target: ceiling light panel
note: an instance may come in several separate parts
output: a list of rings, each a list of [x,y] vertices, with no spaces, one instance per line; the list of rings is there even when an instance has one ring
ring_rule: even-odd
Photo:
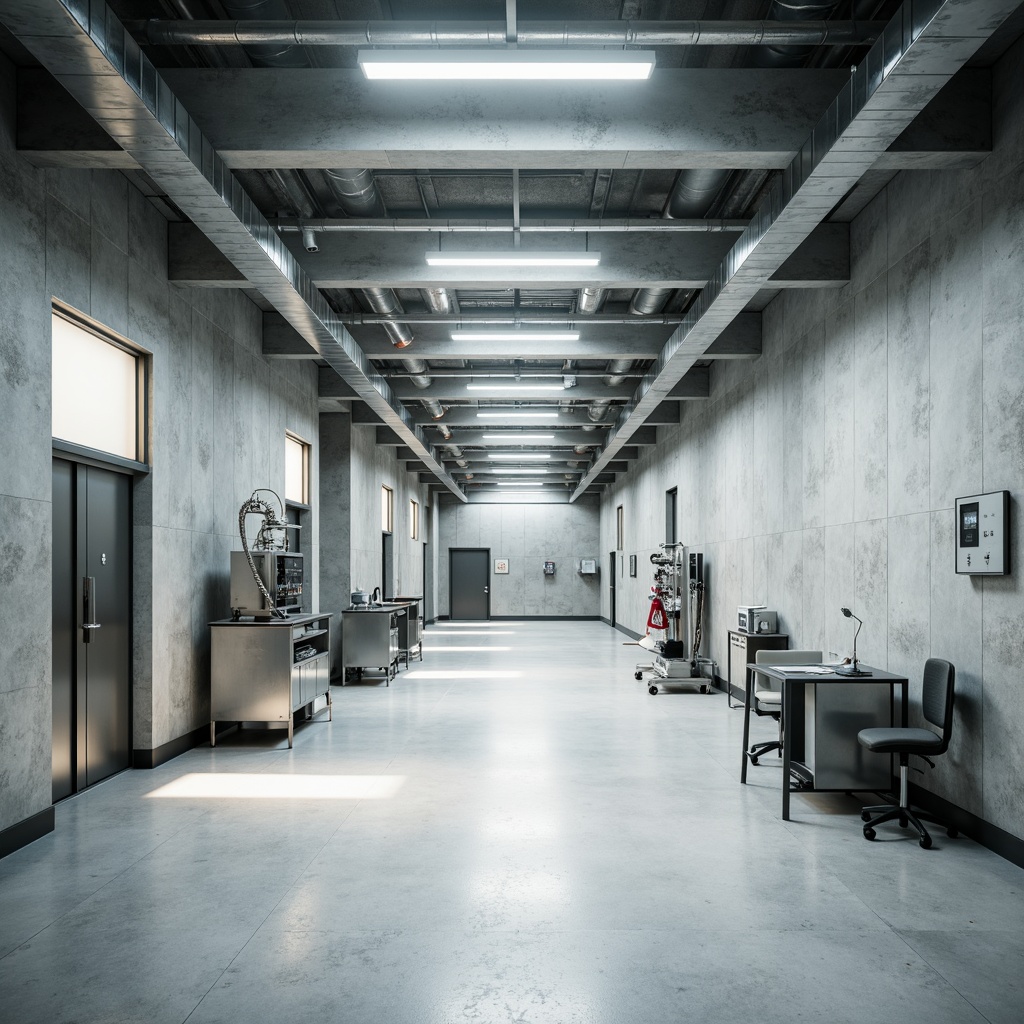
[[[482,440],[487,441],[500,441],[509,444],[517,444],[527,441],[543,441],[554,440],[555,434],[531,434],[501,433],[499,434],[482,434]]]
[[[649,51],[581,50],[550,49],[538,50],[516,49],[469,49],[439,50],[359,50],[357,60],[367,79],[382,81],[639,81],[648,80],[655,66],[655,54]]]
[[[477,412],[477,418],[503,419],[555,419],[560,415],[556,412]]]
[[[566,390],[562,384],[554,385],[535,385],[507,383],[499,385],[466,385],[466,391],[506,392],[510,393],[518,392],[538,392],[561,391]]]
[[[488,458],[494,460],[524,461],[531,460],[547,460],[551,458],[551,455],[547,453],[539,453],[519,452],[517,453],[489,453]]]
[[[438,267],[486,267],[509,268],[536,267],[597,267],[600,263],[600,253],[591,252],[563,253],[547,251],[536,252],[518,250],[502,252],[428,252],[425,257],[428,265]]]
[[[574,342],[579,340],[581,332],[570,330],[552,330],[544,331],[524,329],[505,331],[457,330],[451,332],[450,336],[452,341],[559,341]]]
[[[486,473],[497,474],[527,476],[538,474],[545,474],[550,471],[545,468],[515,469],[506,468],[492,468],[485,471]]]

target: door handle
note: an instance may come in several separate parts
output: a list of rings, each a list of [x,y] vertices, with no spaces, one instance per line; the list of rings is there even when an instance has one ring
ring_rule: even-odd
[[[83,642],[87,643],[91,642],[92,632],[102,627],[100,623],[93,621],[95,617],[95,577],[83,577]]]
[[[484,587],[484,592],[485,594],[489,594],[489,587],[487,586]]]

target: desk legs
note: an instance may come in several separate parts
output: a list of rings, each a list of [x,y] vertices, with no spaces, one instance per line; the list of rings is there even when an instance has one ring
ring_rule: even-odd
[[[743,740],[741,759],[741,784],[746,784],[748,761],[747,752],[749,748],[749,738],[750,708],[752,685],[751,673],[747,670],[744,703]],[[726,681],[727,694],[729,685]]]

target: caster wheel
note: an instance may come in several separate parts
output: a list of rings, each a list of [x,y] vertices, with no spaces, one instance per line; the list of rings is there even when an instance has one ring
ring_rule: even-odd
[[[864,827],[863,832],[865,839],[872,841],[876,838],[876,833],[874,829],[869,827]]]
[[[634,676],[635,680],[640,681],[642,680],[642,672],[638,671],[633,674],[635,675]]]
[[[706,694],[710,692],[710,687],[706,685],[700,685],[700,694]]]
[[[759,759],[757,755],[749,755],[750,759],[750,763],[753,765],[758,765]]]
[[[653,695],[657,695],[659,691],[657,686],[653,685],[649,687],[649,694]]]
[[[861,811],[861,820],[866,822],[870,821],[871,817],[869,813],[865,811]]]
[[[924,849],[930,849],[932,846],[932,840],[930,835],[923,835],[920,840],[920,846]]]
[[[946,833],[949,838],[956,838],[959,834],[958,829],[951,827],[947,829]]]

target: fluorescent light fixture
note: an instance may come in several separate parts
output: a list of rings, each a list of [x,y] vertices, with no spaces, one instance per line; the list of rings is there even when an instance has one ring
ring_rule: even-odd
[[[520,419],[553,419],[557,418],[559,414],[555,412],[477,412],[477,418]]]
[[[485,331],[481,330],[456,330],[449,333],[452,341],[500,341],[504,342],[513,341],[578,341],[580,337],[580,332],[572,330],[541,330],[520,329],[516,330]]]
[[[488,458],[494,460],[510,460],[514,461],[537,460],[547,460],[551,458],[550,454],[546,453],[489,453]]]
[[[526,482],[512,481],[498,481],[496,486],[503,487],[514,487],[539,488],[543,488],[547,481]]]
[[[562,391],[566,390],[563,385],[536,385],[508,383],[500,385],[467,385],[465,389],[476,391],[501,392],[520,392],[527,391],[534,392],[541,391],[545,392],[550,391]]]
[[[500,433],[498,434],[482,434],[482,440],[503,441],[510,444],[517,444],[523,441],[554,440],[555,434],[530,434],[508,433]]]
[[[650,51],[539,49],[460,49],[446,50],[360,50],[356,59],[368,80],[441,81],[490,80],[495,81],[640,81],[649,79],[655,65],[655,54]]]
[[[592,252],[561,253],[556,252],[512,250],[503,252],[428,252],[425,257],[427,265],[438,267],[489,267],[510,268],[533,267],[597,267],[600,262],[600,253]]]
[[[515,469],[506,468],[493,468],[485,471],[492,474],[523,475],[546,474],[550,471],[545,468]]]

